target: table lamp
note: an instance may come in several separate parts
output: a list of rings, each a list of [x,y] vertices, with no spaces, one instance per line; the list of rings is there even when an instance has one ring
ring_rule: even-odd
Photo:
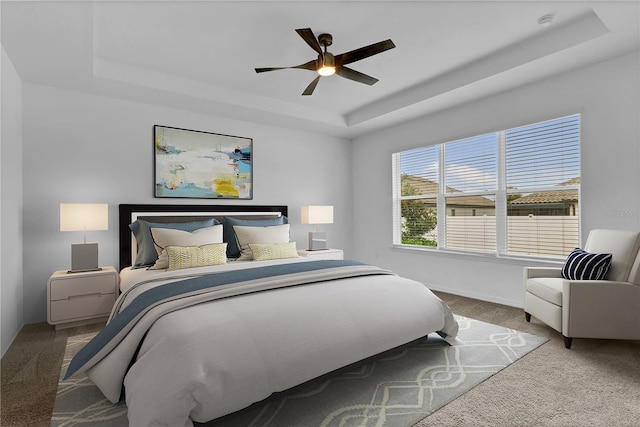
[[[80,244],[72,244],[72,256],[70,273],[101,270],[98,266],[98,243],[86,243],[86,232],[91,231],[108,230],[108,204],[97,203],[91,204],[67,203],[60,203],[60,231],[84,231],[84,243]]]
[[[301,210],[301,224],[333,224],[333,206],[321,206],[315,205],[313,206],[303,206]],[[316,230],[315,232],[309,232],[309,245],[308,250],[312,251],[317,250],[322,250],[327,249],[327,243],[326,232],[321,232]]]

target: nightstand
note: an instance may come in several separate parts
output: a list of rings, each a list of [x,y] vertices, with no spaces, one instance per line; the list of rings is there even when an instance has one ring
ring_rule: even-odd
[[[339,249],[325,249],[321,250],[316,250],[312,251],[308,250],[298,250],[298,256],[304,257],[321,260],[321,259],[328,260],[340,260],[344,259],[343,251]]]
[[[89,272],[69,273],[65,270],[56,271],[49,279],[47,285],[47,319],[49,324],[54,325],[58,329],[100,322],[107,319],[118,295],[119,291],[118,287],[119,279],[118,273],[114,267],[103,267],[102,270]]]

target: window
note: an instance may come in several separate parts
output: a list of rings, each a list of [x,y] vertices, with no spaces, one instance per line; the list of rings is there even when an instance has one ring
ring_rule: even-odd
[[[499,254],[565,257],[578,243],[579,236],[580,140],[580,115],[573,115],[557,119],[436,145],[409,150],[393,154],[394,244]]]

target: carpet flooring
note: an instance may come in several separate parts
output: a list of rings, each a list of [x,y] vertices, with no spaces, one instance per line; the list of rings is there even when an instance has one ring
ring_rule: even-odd
[[[439,426],[637,426],[640,418],[640,341],[575,339],[571,350],[565,349],[561,335],[535,319],[527,324],[521,309],[443,293],[436,292],[452,309],[456,314],[549,338],[548,342],[417,423],[415,427]],[[99,331],[102,324],[57,331],[45,323],[24,326],[1,361],[0,424],[4,427],[49,427],[67,337]]]
[[[460,328],[458,337],[451,346],[435,333],[428,338],[401,350],[391,352],[369,362],[277,395],[263,403],[200,426],[213,427],[259,426],[268,427],[293,426],[355,427],[394,426],[410,427],[434,411],[461,395],[547,341],[545,338],[456,315]],[[101,427],[123,427],[128,425],[125,403],[111,405],[85,375],[79,374],[59,383],[52,419],[51,427],[69,427],[89,424]],[[61,374],[62,379],[73,355],[91,339],[93,334],[69,337]]]

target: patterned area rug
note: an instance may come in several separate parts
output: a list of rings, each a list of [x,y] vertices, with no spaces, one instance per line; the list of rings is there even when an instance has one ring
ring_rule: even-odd
[[[460,326],[459,335],[454,345],[449,345],[436,334],[430,334],[427,340],[325,380],[300,387],[261,404],[208,423],[195,425],[213,427],[262,426],[278,427],[283,426],[410,426],[461,395],[544,343],[548,339],[468,318],[456,316]],[[122,402],[113,406],[89,380],[84,376],[60,381],[50,426],[72,426],[89,424],[93,426],[127,426],[126,405]],[[72,357],[94,334],[69,337],[61,374],[62,378]]]

